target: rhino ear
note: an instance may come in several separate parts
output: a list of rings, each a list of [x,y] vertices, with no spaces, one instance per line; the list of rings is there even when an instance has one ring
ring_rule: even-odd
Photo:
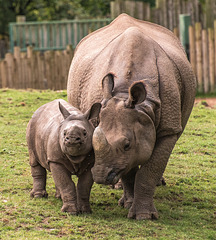
[[[97,118],[99,115],[101,107],[101,104],[99,103],[94,103],[89,110],[86,111],[84,115],[86,119],[91,120],[89,119]]]
[[[65,119],[70,116],[70,114],[66,108],[59,102],[59,109],[64,118]]]
[[[94,103],[90,109],[86,111],[84,115],[86,119],[88,119],[95,128],[98,126],[99,122],[99,115],[101,107],[101,104],[99,103],[95,103],[95,105]]]
[[[110,73],[108,74],[104,77],[102,81],[103,97],[106,100],[110,100],[108,99],[112,98],[112,91],[114,87],[114,75]]]
[[[143,82],[142,81],[138,81],[134,83],[133,83],[129,89],[129,96],[125,103],[125,106],[128,108],[134,108],[136,104],[138,104],[142,102],[146,99],[146,90]]]

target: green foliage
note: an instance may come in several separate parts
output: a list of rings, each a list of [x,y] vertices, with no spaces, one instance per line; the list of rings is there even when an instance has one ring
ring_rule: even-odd
[[[62,201],[54,197],[55,193],[54,183],[50,173],[48,175],[47,190],[50,196],[46,199],[30,199],[29,195],[32,187],[32,179],[28,162],[28,152],[25,137],[26,126],[34,111],[43,104],[57,98],[66,99],[66,91],[55,92],[50,90],[44,91],[29,90],[29,91],[1,89],[0,94],[0,192],[0,239],[65,239],[146,239],[151,240],[155,239],[166,240],[216,239],[216,171],[215,167],[216,145],[216,110],[206,107],[203,102],[195,106],[185,131],[174,149],[164,175],[168,185],[157,187],[155,195],[155,204],[159,212],[159,221],[136,221],[127,219],[128,210],[121,208],[117,203],[122,194],[122,190],[115,190],[107,186],[94,184],[90,200],[93,212],[91,215],[71,216],[60,211]]]
[[[85,18],[89,18],[106,17],[110,15],[110,0],[91,0],[87,1],[81,0],[21,0],[23,1],[18,0],[14,0],[10,1],[0,0],[0,34],[4,35],[8,33],[8,22],[16,22],[16,16],[21,15],[25,15],[27,21],[57,20],[66,19]]]

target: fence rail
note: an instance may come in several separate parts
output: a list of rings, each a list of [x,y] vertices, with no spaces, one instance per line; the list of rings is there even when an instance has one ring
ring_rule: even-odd
[[[10,49],[12,53],[14,46],[19,46],[22,52],[27,50],[27,46],[33,46],[35,50],[61,50],[65,49],[68,44],[71,44],[74,48],[82,38],[91,32],[96,30],[110,23],[112,19],[94,19],[90,20],[72,20],[62,21],[40,22],[30,22],[14,23],[10,23],[9,27],[10,39]]]

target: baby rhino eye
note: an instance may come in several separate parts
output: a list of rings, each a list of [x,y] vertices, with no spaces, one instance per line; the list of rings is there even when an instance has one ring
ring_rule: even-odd
[[[64,136],[66,136],[67,131],[65,129],[64,132]]]

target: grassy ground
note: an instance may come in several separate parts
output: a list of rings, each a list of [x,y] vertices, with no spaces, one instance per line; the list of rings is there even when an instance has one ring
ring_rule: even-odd
[[[62,202],[54,197],[55,191],[53,181],[50,172],[48,176],[47,190],[49,194],[48,199],[30,199],[30,191],[32,187],[32,179],[28,162],[28,154],[25,136],[26,125],[34,111],[43,104],[57,98],[66,99],[66,91],[61,92],[47,91],[28,91],[0,90],[0,239],[85,239],[167,239],[177,240],[184,239],[216,239],[216,170],[215,166],[216,150],[216,110],[208,108],[201,103],[195,107],[185,131],[175,148],[171,157],[164,176],[167,182],[166,186],[158,187],[155,194],[155,204],[159,212],[160,218],[155,221],[136,221],[127,219],[127,211],[116,204],[121,195],[123,190],[114,190],[107,186],[94,184],[91,195],[91,202],[93,213],[89,215],[71,216],[60,211]]]

